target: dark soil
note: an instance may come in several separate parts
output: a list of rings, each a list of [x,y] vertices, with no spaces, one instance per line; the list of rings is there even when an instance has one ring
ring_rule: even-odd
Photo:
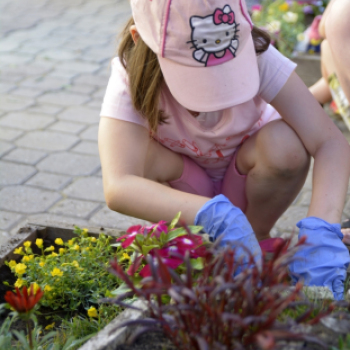
[[[5,265],[4,265],[0,267],[0,304],[5,303],[4,296],[5,295],[7,291],[10,291],[14,289],[11,287],[10,286],[13,286],[16,281],[16,277],[12,273],[9,267]],[[7,282],[11,285],[7,286],[3,284],[3,282]]]
[[[141,336],[131,345],[118,345],[114,350],[175,350],[177,349],[167,337],[163,333],[159,332],[147,332]]]

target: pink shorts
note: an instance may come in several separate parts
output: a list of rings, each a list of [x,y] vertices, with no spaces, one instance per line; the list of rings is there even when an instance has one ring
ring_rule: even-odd
[[[183,172],[180,178],[174,181],[169,182],[170,186],[175,189],[185,192],[199,195],[211,198],[219,194],[223,194],[230,200],[232,204],[240,208],[244,213],[247,207],[247,201],[245,189],[246,181],[247,176],[239,173],[236,167],[236,152],[230,164],[227,169],[223,179],[221,181],[215,182],[209,177],[203,168],[202,168],[187,156],[182,155],[184,166]]]

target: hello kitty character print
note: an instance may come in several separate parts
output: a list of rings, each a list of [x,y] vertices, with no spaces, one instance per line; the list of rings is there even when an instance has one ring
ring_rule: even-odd
[[[239,44],[237,33],[239,24],[235,23],[235,15],[230,6],[226,4],[223,9],[217,8],[214,13],[205,17],[193,16],[190,19],[190,25],[192,29],[191,39],[188,43],[194,44],[191,48],[197,49],[193,53],[193,58],[197,61],[205,64],[206,67],[218,65],[234,58]]]

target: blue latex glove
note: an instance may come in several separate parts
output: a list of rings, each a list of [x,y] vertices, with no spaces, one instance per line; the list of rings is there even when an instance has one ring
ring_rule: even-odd
[[[300,229],[298,238],[307,237],[306,246],[301,246],[299,251],[295,255],[296,260],[289,265],[290,271],[297,276],[292,275],[292,279],[296,283],[300,277],[306,286],[326,286],[332,291],[335,299],[340,301],[343,297],[344,287],[344,282],[346,278],[346,271],[350,261],[349,251],[342,242],[343,236],[340,229],[340,224],[331,224],[321,219],[314,217],[308,217],[298,222],[296,226]]]
[[[220,243],[221,247],[227,246],[236,247],[236,252],[237,260],[242,259],[242,265],[238,273],[249,266],[249,257],[247,253],[242,247],[243,245],[250,250],[254,257],[255,262],[260,266],[262,256],[261,249],[251,226],[246,217],[240,208],[236,207],[223,195],[219,195],[205,203],[205,204],[198,212],[195,218],[195,225],[203,226],[206,233],[208,233],[211,241],[215,241],[219,237],[221,238]]]

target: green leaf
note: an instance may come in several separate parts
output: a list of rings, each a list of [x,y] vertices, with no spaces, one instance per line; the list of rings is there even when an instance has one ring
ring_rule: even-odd
[[[180,212],[178,212],[174,219],[173,219],[168,227],[169,230],[174,228],[178,222],[180,218],[181,214],[181,210]]]
[[[159,240],[161,244],[162,245],[167,242],[167,234],[165,232],[161,232],[159,239]]]
[[[135,238],[135,240],[139,243],[143,243],[145,238],[142,234],[137,234]]]
[[[187,233],[185,229],[180,227],[181,228],[178,228],[169,232],[167,235],[166,240],[168,242],[178,237],[186,235]]]
[[[115,295],[113,296],[118,296],[128,292],[132,290],[124,283],[122,283],[118,288],[110,292],[110,294]]]
[[[159,248],[159,245],[150,245],[148,246],[142,246],[142,253],[144,256],[148,256],[147,255],[151,249],[152,250],[154,248]]]
[[[203,227],[202,226],[198,226],[190,225],[192,226],[188,226],[188,227],[191,232],[191,233],[195,234],[198,233],[203,230]]]
[[[203,263],[202,258],[198,258],[196,259],[190,259],[190,262],[193,269],[198,270],[202,270],[204,266]]]
[[[8,282],[4,281],[3,284],[7,286],[11,286],[10,285]]]

